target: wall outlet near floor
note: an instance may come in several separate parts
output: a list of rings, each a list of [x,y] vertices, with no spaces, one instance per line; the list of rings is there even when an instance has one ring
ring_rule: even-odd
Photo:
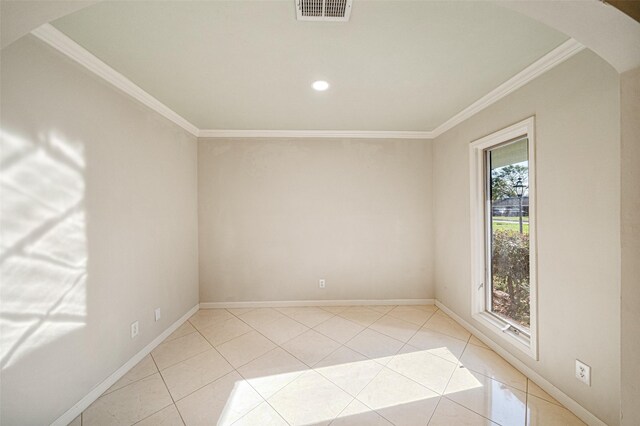
[[[156,308],[155,311],[155,320],[156,322],[160,320],[161,316],[161,310],[160,308]]]
[[[131,324],[131,338],[135,338],[139,333],[139,323],[140,322],[136,321],[135,322]]]
[[[325,279],[320,279],[319,282],[319,288],[325,288],[326,284]]]
[[[589,386],[590,386],[590,366],[587,365],[580,361],[576,359],[575,370],[575,375],[578,380],[584,383]]]

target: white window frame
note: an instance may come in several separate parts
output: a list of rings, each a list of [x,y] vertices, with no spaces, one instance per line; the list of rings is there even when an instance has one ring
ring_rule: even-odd
[[[535,139],[534,116],[470,143],[471,211],[471,266],[472,318],[488,328],[496,339],[518,349],[534,359],[538,360],[537,339],[537,293],[536,218]],[[520,330],[517,325],[489,312],[487,305],[487,272],[486,263],[488,247],[486,218],[488,214],[486,203],[488,195],[486,185],[486,150],[496,146],[523,137],[528,137],[528,156],[529,174],[528,181],[529,203],[530,272],[530,326],[528,335]]]

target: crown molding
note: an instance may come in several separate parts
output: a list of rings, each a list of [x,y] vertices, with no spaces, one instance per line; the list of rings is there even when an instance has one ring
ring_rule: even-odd
[[[45,24],[31,32],[32,34],[113,85],[195,136],[203,138],[356,138],[379,139],[434,139],[457,125],[503,98],[544,73],[568,59],[585,48],[582,44],[573,39],[569,39],[484,96],[473,103],[431,131],[348,131],[326,130],[233,130],[199,129],[187,120],[108,65],[50,24]]]
[[[198,136],[202,138],[356,138],[379,139],[433,139],[433,134],[429,131],[343,131],[321,130],[200,130]]]
[[[102,61],[56,28],[49,24],[45,24],[30,32],[35,36],[67,56],[124,92],[195,136],[198,136],[199,129],[184,118],[168,107],[127,78]]]
[[[565,61],[585,48],[584,46],[572,38],[566,41],[527,67],[514,76],[479,99],[460,112],[449,119],[431,132],[435,138],[503,98],[554,67]]]

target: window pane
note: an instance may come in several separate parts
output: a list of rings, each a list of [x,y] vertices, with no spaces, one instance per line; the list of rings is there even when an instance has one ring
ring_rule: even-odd
[[[490,201],[488,230],[491,236],[488,264],[487,268],[490,274],[490,282],[488,298],[490,308],[493,313],[529,329],[530,313],[529,242],[529,205],[528,182],[529,169],[528,154],[528,140],[524,138],[489,150],[487,155]]]

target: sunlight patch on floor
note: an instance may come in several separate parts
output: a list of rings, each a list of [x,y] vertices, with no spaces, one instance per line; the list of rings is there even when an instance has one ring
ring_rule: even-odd
[[[394,412],[401,413],[413,410],[418,414],[425,411],[431,413],[444,390],[435,391],[385,366],[404,361],[414,362],[421,357],[434,357],[463,371],[469,372],[457,363],[453,363],[438,356],[445,354],[451,358],[451,352],[445,347],[438,347],[433,349],[408,351],[392,356],[351,362],[337,363],[327,366],[311,368],[298,368],[278,374],[265,375],[237,381],[218,420],[220,424],[229,424],[237,420],[236,413],[246,410],[245,396],[248,385],[263,392],[268,391],[266,402],[276,407],[277,411],[284,415],[286,420],[299,424],[311,425],[331,421],[335,419],[357,418],[368,413],[381,413],[393,419]],[[483,383],[472,374],[463,373],[462,380],[458,380],[452,392],[462,392],[484,387]],[[367,381],[362,383],[360,388],[352,394],[346,392],[350,381],[357,382],[364,375]],[[451,377],[453,369],[445,373],[445,387]],[[332,383],[342,383],[341,388],[334,388]],[[331,377],[331,382],[324,377]]]

